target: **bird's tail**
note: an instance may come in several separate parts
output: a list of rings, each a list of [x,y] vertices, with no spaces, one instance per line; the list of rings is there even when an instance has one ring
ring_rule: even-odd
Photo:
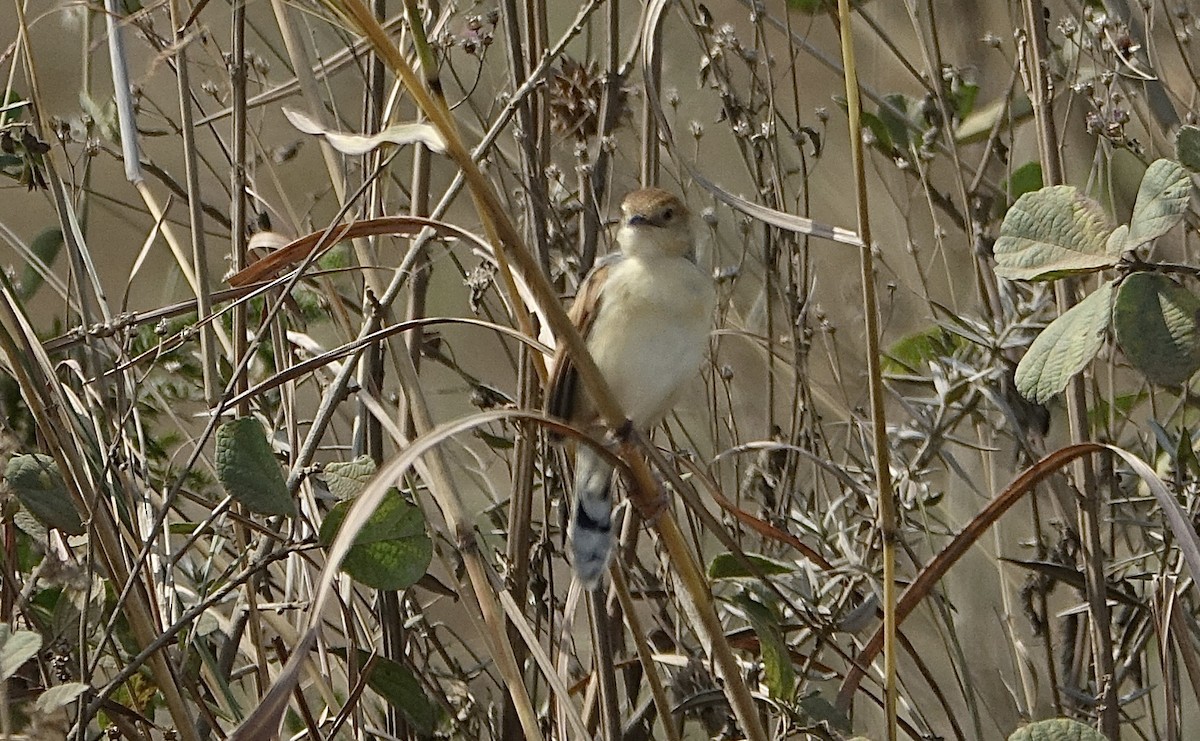
[[[577,448],[575,476],[574,501],[569,528],[569,538],[575,572],[585,587],[592,589],[600,584],[614,549],[614,537],[612,523],[612,483],[614,468],[595,451],[584,444]]]

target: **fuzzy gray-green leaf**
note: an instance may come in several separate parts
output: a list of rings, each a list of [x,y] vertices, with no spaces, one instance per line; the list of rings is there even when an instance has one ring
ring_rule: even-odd
[[[296,505],[288,494],[279,463],[275,458],[262,426],[254,417],[242,417],[223,424],[216,432],[216,467],[218,479],[229,496],[253,512],[268,515],[295,516]]]
[[[1164,385],[1175,385],[1184,382],[1200,368],[1200,327],[1198,323],[1200,300],[1187,289],[1163,275],[1154,273],[1134,273],[1123,282],[1115,302],[1114,323],[1118,343],[1128,359],[1152,382]]]
[[[1188,206],[1191,188],[1191,177],[1179,163],[1163,158],[1152,163],[1147,170],[1140,185],[1125,243],[1127,249],[1134,249],[1163,235],[1181,221]]]
[[[1178,133],[1176,143],[1176,156],[1180,163],[1189,170],[1193,172],[1200,172],[1200,127],[1192,125],[1186,125],[1181,127]]]
[[[343,571],[362,584],[380,590],[399,590],[412,585],[426,573],[432,557],[432,542],[425,530],[424,519],[420,510],[405,500],[398,490],[392,488],[359,532],[341,567]],[[332,508],[320,528],[319,541],[326,548],[332,543],[354,501],[344,501]]]
[[[339,499],[344,500],[352,498],[361,492],[376,472],[376,464],[370,456],[364,455],[358,457],[351,461],[331,463],[325,466],[323,473],[323,477],[331,493]]]
[[[1008,211],[1002,224],[999,237],[994,246],[997,275],[1014,280],[1045,280],[1075,273],[1092,272],[1112,266],[1115,261],[1106,252],[1106,241],[1113,227],[1100,205],[1071,186],[1050,186],[1021,196]]]
[[[37,453],[28,455],[15,455],[7,462],[5,477],[18,499],[31,514],[41,522],[70,535],[82,535],[85,531],[84,526],[55,461],[51,456]]]
[[[0,681],[5,681],[18,671],[25,662],[37,655],[42,645],[42,639],[39,634],[31,631],[18,630],[14,632],[8,624],[0,623]]]
[[[1016,385],[1022,395],[1037,403],[1043,403],[1064,389],[1070,380],[1090,363],[1103,345],[1111,315],[1113,284],[1108,282],[1048,325],[1034,341],[1018,365],[1015,376]]]
[[[1008,741],[1105,741],[1105,737],[1087,725],[1071,719],[1063,718],[1055,718],[1029,724],[1017,730],[1008,737]]]

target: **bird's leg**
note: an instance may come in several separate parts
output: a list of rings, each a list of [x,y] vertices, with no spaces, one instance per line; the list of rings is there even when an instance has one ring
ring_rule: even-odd
[[[654,523],[666,509],[669,499],[663,478],[656,472],[651,474],[652,491],[645,491],[643,487],[634,495],[629,496],[631,503],[635,508],[639,516],[647,523]],[[631,492],[633,491],[632,482],[628,482],[631,486]]]
[[[642,456],[637,444],[638,435],[631,420],[627,420],[621,425],[609,432],[609,444],[615,444],[619,456],[629,464],[628,470],[623,469],[622,474],[626,481],[630,502],[645,522],[654,522],[665,509],[668,501],[665,485],[661,477],[652,471],[646,459]]]

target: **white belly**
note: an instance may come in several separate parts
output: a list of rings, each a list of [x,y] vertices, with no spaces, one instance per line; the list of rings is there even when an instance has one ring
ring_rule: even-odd
[[[600,311],[589,333],[588,346],[622,408],[638,427],[647,428],[659,422],[671,408],[678,392],[697,372],[707,347],[716,295],[711,280],[695,265],[683,258],[625,258],[613,268],[604,287]]]

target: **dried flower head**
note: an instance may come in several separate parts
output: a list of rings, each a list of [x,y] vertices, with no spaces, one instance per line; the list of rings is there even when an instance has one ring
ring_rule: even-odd
[[[581,63],[569,57],[564,57],[561,64],[549,81],[549,96],[552,127],[555,132],[573,135],[580,140],[589,139],[598,132],[600,124],[600,110],[606,83],[605,76],[596,62]],[[619,117],[624,114],[626,94],[624,88],[618,88],[616,104]]]

